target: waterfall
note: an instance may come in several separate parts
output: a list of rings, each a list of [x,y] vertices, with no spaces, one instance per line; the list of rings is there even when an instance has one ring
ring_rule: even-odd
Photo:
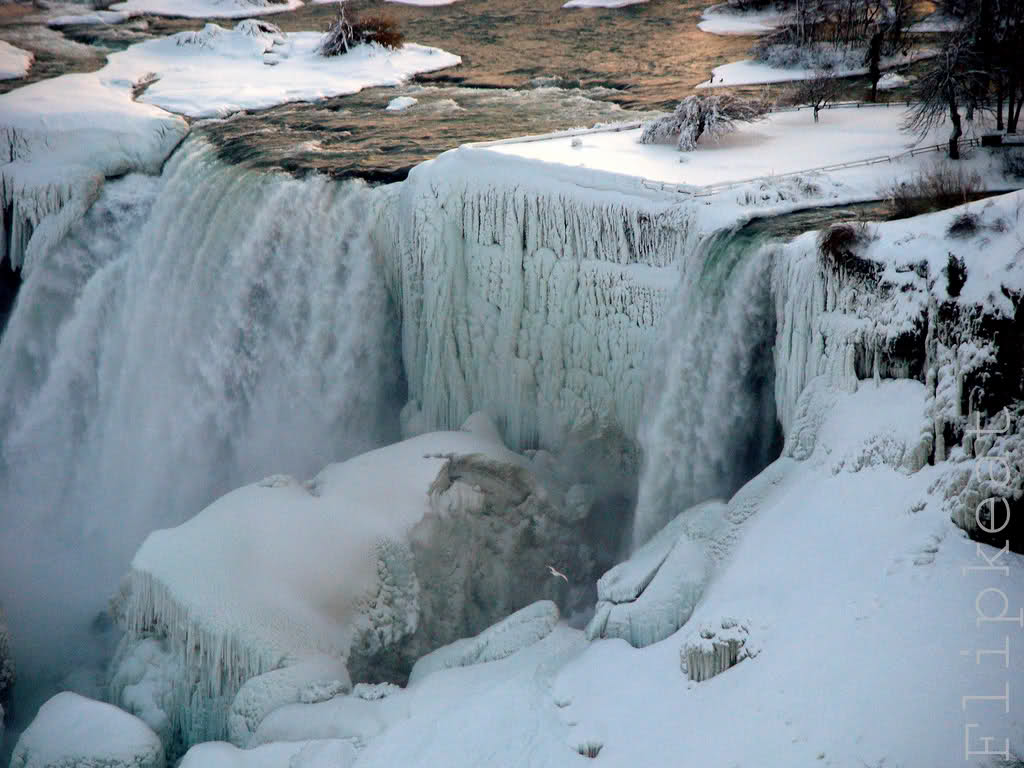
[[[0,538],[0,601],[6,606],[22,678],[52,689],[69,666],[81,665],[91,643],[87,627],[113,593],[133,551],[151,530],[181,523],[225,491],[275,472],[288,472],[304,479],[327,464],[398,438],[397,412],[403,397],[395,315],[370,238],[380,196],[360,182],[335,182],[317,175],[303,180],[220,162],[202,137],[189,138],[168,162],[160,179],[129,177],[108,182],[98,202],[59,245],[38,262],[24,283],[0,342],[0,499],[5,533]]]
[[[687,259],[680,284],[663,321],[650,363],[643,419],[638,435],[645,454],[634,526],[634,545],[642,544],[679,512],[709,498],[727,498],[778,454],[781,438],[775,413],[773,348],[775,332],[775,308],[771,298],[771,251],[764,236],[751,229],[726,230],[705,238]]]

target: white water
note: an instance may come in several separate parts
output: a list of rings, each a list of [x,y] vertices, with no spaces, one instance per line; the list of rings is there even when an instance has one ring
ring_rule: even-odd
[[[104,606],[135,549],[150,530],[179,523],[228,490],[271,473],[288,472],[304,478],[328,463],[395,439],[401,395],[396,323],[369,236],[377,195],[360,183],[296,179],[221,164],[201,139],[190,139],[169,161],[161,180],[129,178],[109,183],[100,200],[57,249],[38,262],[26,281],[0,344],[0,503],[5,531],[0,540],[0,601],[6,605],[23,685],[18,696],[56,686],[68,668],[90,662],[89,622]]]
[[[774,366],[771,352],[775,334],[775,308],[771,298],[771,250],[762,237],[728,230],[705,239],[687,259],[683,277],[664,320],[650,364],[644,414],[638,437],[645,453],[634,525],[634,547],[642,544],[678,513],[709,498],[727,498],[778,454],[778,431],[774,400]]]

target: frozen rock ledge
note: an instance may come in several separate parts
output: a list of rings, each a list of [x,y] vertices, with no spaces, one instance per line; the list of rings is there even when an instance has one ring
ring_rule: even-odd
[[[61,692],[46,702],[15,745],[10,768],[76,768],[83,766],[102,768],[165,768],[164,751],[156,734],[141,720],[111,705],[89,699],[70,692]]]

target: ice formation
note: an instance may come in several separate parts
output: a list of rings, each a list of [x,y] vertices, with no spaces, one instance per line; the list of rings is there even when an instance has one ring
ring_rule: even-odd
[[[104,82],[97,74],[68,74],[19,88],[0,96],[0,153],[6,161],[0,168],[0,205],[10,210],[0,233],[0,262],[6,257],[13,268],[21,267],[27,276],[36,261],[54,249],[69,229],[95,201],[104,178],[136,171],[159,173],[162,164],[189,129],[184,120],[155,107],[135,102],[132,93],[133,79],[126,82]]]
[[[410,686],[437,670],[483,663],[507,657],[523,648],[536,642],[550,633],[558,622],[560,615],[557,605],[550,601],[540,601],[518,611],[473,637],[458,640],[451,644],[435,650],[420,658],[413,667],[409,679]]]
[[[289,704],[276,709],[265,718],[252,737],[251,747],[282,741],[291,741],[303,739],[346,739],[360,749],[366,746],[392,726],[406,719],[409,714],[409,701],[404,695],[394,695],[371,699],[352,694],[337,696],[322,702]]]
[[[102,766],[112,768],[165,768],[165,757],[159,738],[142,721],[111,705],[88,699],[70,692],[61,692],[46,702],[18,740],[11,759],[11,768],[75,768],[79,766]]]
[[[663,317],[689,230],[684,208],[634,182],[616,186],[601,174],[581,178],[576,171],[489,154],[482,163],[479,150],[459,148],[414,169],[397,194],[396,210],[383,235],[395,255],[392,282],[402,310],[403,357],[418,424],[425,430],[458,424],[476,410],[488,410],[514,448],[557,445],[567,425],[603,415],[632,434],[638,421],[643,397],[644,374],[657,325]]]
[[[755,645],[749,642],[749,629],[747,624],[728,617],[717,622],[717,626],[709,625],[703,626],[685,640],[680,650],[681,665],[690,680],[698,682],[708,679],[727,670],[744,659],[756,655]]]
[[[568,563],[569,570],[585,579],[594,567],[587,543],[579,540],[579,509],[563,510],[531,474],[527,460],[508,451],[487,419],[477,415],[460,432],[430,433],[329,466],[303,486],[283,475],[231,492],[180,527],[151,534],[136,554],[117,606],[132,646],[154,638],[171,649],[186,672],[170,694],[171,745],[175,750],[205,739],[229,737],[238,745],[252,744],[288,701],[311,701],[340,692],[349,678],[324,671],[310,660],[327,655],[343,661],[353,679],[404,678],[413,660],[434,648],[475,633],[541,597],[565,597],[544,568],[546,562]],[[528,631],[516,620],[480,640],[479,659],[498,658],[525,642],[522,631],[541,637],[558,615],[553,603],[540,603],[528,612]],[[114,680],[137,680],[139,672],[118,671]],[[122,662],[137,665],[134,649]],[[123,700],[124,683],[113,692]],[[319,687],[337,678],[342,685]]]

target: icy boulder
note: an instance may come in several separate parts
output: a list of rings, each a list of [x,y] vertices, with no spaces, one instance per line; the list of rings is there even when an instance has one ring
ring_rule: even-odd
[[[186,753],[178,768],[350,768],[356,762],[357,752],[351,741],[333,740],[289,741],[269,744],[251,749],[243,750],[224,742],[209,742],[196,745]]]
[[[557,605],[550,601],[540,601],[518,611],[474,637],[462,639],[434,651],[420,658],[414,666],[409,678],[410,685],[439,670],[488,662],[507,657],[547,636],[556,626],[560,616]]]
[[[317,703],[351,691],[351,683],[343,661],[335,657],[321,656],[266,673],[248,680],[241,687],[232,704],[228,722],[230,743],[242,748],[248,747],[253,735],[260,724],[269,713],[282,706],[294,703]]]
[[[609,571],[598,582],[598,602],[595,615],[586,629],[587,638],[623,638],[635,647],[644,647],[670,636],[686,622],[701,596],[710,574],[712,563],[708,556],[706,543],[723,526],[727,506],[718,500],[698,505],[680,514],[642,547],[628,560]]]
[[[700,682],[721,673],[743,660],[757,654],[756,646],[749,641],[749,629],[747,623],[742,623],[732,618],[724,618],[717,622],[718,626],[705,625],[687,638],[680,651],[681,666],[691,681]]]
[[[408,698],[395,692],[378,698],[366,698],[356,694],[338,696],[322,702],[290,704],[275,710],[260,725],[249,744],[254,747],[282,741],[336,739],[348,740],[361,747],[369,743],[391,726],[409,717]]]
[[[174,707],[174,688],[184,676],[184,666],[179,658],[169,650],[166,642],[151,636],[141,640],[124,637],[110,666],[113,673],[109,683],[108,696],[112,703],[143,721],[158,735],[168,754],[176,754],[171,741],[175,729],[171,718],[178,714]]]
[[[566,505],[534,476],[526,459],[507,450],[487,420],[477,417],[463,431],[427,434],[329,466],[305,485],[280,475],[227,494],[180,527],[151,534],[136,554],[116,608],[132,644],[154,637],[172,653],[185,671],[174,681],[171,708],[172,742],[185,748],[200,741],[228,738],[244,744],[269,711],[312,690],[297,685],[340,681],[343,689],[348,680],[338,673],[290,671],[286,669],[326,655],[344,662],[351,680],[404,682],[415,660],[433,649],[478,632],[538,599],[565,599],[566,587],[545,568],[552,562],[584,583],[595,575],[590,549],[579,540],[580,509]],[[261,682],[248,680],[272,673]]]
[[[80,766],[101,766],[105,768],[163,768],[165,764],[164,752],[158,736],[141,720],[113,706],[63,691],[47,701],[16,743],[11,761],[11,768],[76,768]]]

